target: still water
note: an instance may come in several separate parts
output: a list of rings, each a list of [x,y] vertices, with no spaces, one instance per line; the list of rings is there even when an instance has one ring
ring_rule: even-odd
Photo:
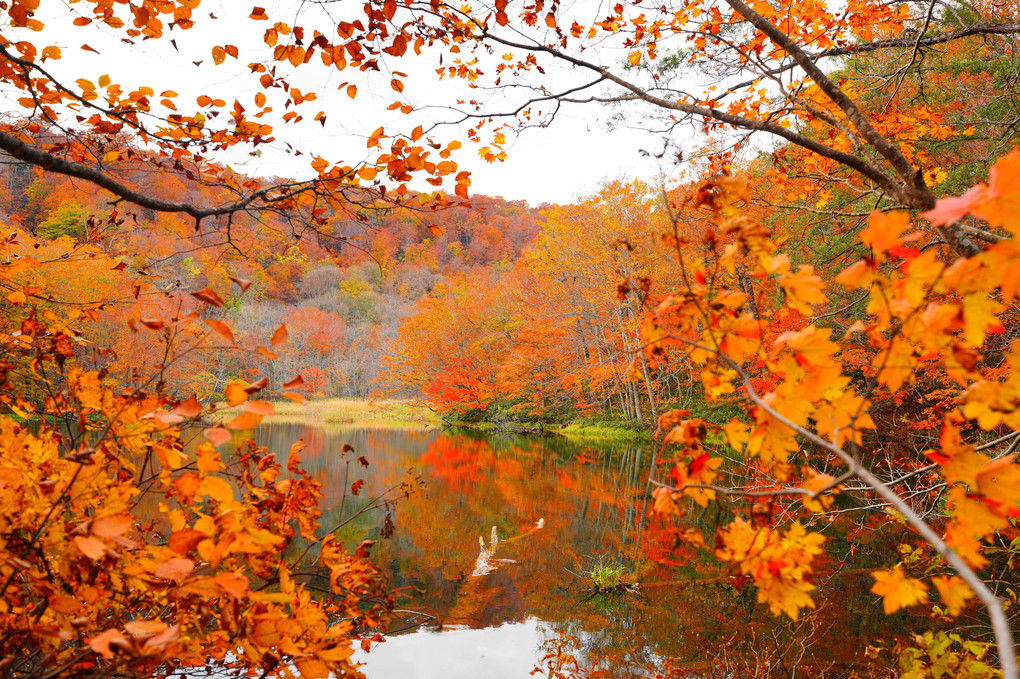
[[[699,676],[746,676],[792,670],[841,676],[866,668],[865,648],[881,637],[887,642],[911,623],[906,617],[883,617],[877,598],[867,593],[870,583],[867,547],[851,551],[845,535],[832,534],[815,578],[817,610],[796,623],[772,616],[755,599],[754,587],[736,588],[734,579],[703,550],[676,543],[676,530],[645,511],[645,482],[650,451],[626,445],[576,445],[559,436],[525,437],[465,430],[431,431],[339,428],[326,425],[282,424],[261,425],[254,434],[257,442],[282,453],[302,439],[304,467],[324,484],[324,528],[348,521],[340,535],[351,546],[366,538],[377,540],[373,553],[398,593],[395,629],[408,628],[357,656],[368,679],[520,677],[548,664],[547,654],[562,650],[575,656],[583,669],[601,669],[606,677],[647,677],[668,658]],[[583,574],[598,565],[623,566],[641,584],[635,593],[591,596]],[[700,528],[711,546],[716,523],[729,518],[726,506],[694,508],[687,523]],[[359,512],[379,495],[399,496],[401,487],[412,492],[384,509]],[[360,478],[364,483],[354,497],[349,489]],[[341,455],[344,444],[354,447],[354,454]]]

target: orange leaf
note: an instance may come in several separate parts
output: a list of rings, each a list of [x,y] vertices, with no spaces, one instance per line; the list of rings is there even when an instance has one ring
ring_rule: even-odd
[[[967,584],[958,576],[948,577],[944,576],[932,577],[932,581],[946,606],[949,614],[954,617],[959,615],[965,609],[967,600],[974,596],[973,592]]]
[[[219,502],[231,502],[234,498],[234,491],[230,484],[222,479],[214,476],[207,476],[202,480],[199,493],[207,496]]]
[[[89,641],[89,645],[92,650],[107,659],[112,659],[114,654],[113,650],[110,646],[115,645],[123,648],[129,646],[129,640],[119,630],[113,629],[108,629]]]
[[[274,332],[271,341],[271,346],[274,348],[280,345],[288,339],[289,335],[285,324],[281,324]]]
[[[290,392],[282,392],[281,396],[295,402],[302,404],[307,404],[308,402],[307,398],[301,394]]]
[[[245,430],[253,428],[262,422],[263,416],[252,412],[243,412],[225,425],[228,429],[237,430]]]
[[[171,580],[180,583],[193,571],[195,564],[191,559],[176,557],[169,560],[158,565],[155,571],[156,577],[167,580]]]
[[[235,343],[231,328],[227,324],[217,320],[211,319],[203,319],[204,323],[209,326],[212,330],[231,343]]]
[[[187,418],[197,417],[202,411],[202,407],[195,396],[193,394],[191,397],[177,405],[171,412],[182,417]]]
[[[186,554],[197,546],[197,544],[207,537],[203,532],[193,529],[185,529],[171,534],[167,541],[167,547],[172,551],[182,555]]]
[[[227,385],[225,391],[225,396],[229,406],[236,406],[245,402],[248,398],[248,394],[244,387],[243,381],[235,380]]]
[[[98,560],[105,556],[107,548],[101,541],[93,537],[79,536],[75,536],[73,540],[76,546],[84,555],[93,560]]]
[[[275,410],[273,404],[265,401],[248,401],[244,406],[244,410],[261,416],[270,416],[274,414]]]
[[[323,661],[316,658],[307,657],[295,659],[295,664],[301,675],[305,679],[325,679],[330,676],[330,671],[328,666]]]
[[[133,620],[124,624],[124,630],[133,637],[147,638],[164,632],[169,627],[166,623],[160,620]]]
[[[198,291],[189,293],[190,294],[197,299],[203,302],[218,307],[223,307],[223,302],[216,292],[208,287]]]
[[[301,387],[305,385],[305,383],[302,376],[299,373],[296,377],[289,381],[284,383],[283,386],[286,389],[292,389]]]
[[[220,446],[230,441],[231,437],[229,431],[221,426],[205,429],[202,433],[206,439],[215,446]]]
[[[239,288],[242,295],[251,285],[251,281],[246,279],[238,278],[230,275],[229,279],[236,284]]]
[[[93,521],[91,528],[92,534],[104,537],[114,537],[122,535],[134,525],[134,518],[129,514],[118,514],[100,518]]]
[[[214,581],[222,590],[235,599],[242,599],[247,595],[249,582],[245,576],[237,573],[220,573],[214,577]]]
[[[268,384],[268,379],[264,377],[258,380],[248,384],[244,388],[246,393],[251,395],[260,391],[264,389]]]

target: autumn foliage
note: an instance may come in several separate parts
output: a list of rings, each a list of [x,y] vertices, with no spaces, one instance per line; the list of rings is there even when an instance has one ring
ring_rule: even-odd
[[[1020,153],[1015,147],[1018,14],[1013,2],[930,3],[687,0],[646,7],[636,0],[589,12],[555,1],[462,3],[369,0],[339,9],[307,2],[285,19],[257,6],[224,6],[223,24],[193,0],[83,0],[54,12],[52,2],[14,0],[0,4],[0,86],[10,107],[0,125],[7,235],[0,241],[0,674],[35,677],[169,675],[200,666],[259,676],[353,676],[352,643],[382,627],[391,601],[366,543],[343,546],[320,520],[321,487],[300,468],[300,442],[286,453],[230,443],[276,411],[272,398],[364,397],[379,387],[420,397],[447,417],[564,424],[590,415],[655,426],[659,446],[651,465],[652,510],[679,542],[710,552],[774,614],[796,619],[813,606],[815,564],[825,553],[824,525],[854,512],[910,530],[912,560],[894,558],[871,575],[886,614],[918,606],[951,620],[981,608],[976,641],[931,632],[901,658],[905,675],[1017,676],[1008,597],[1020,518],[1018,295],[1020,291]],[[614,181],[576,204],[535,211],[519,203],[467,196],[471,174],[458,163],[462,141],[443,136],[462,122],[482,161],[502,161],[519,129],[550,124],[565,105],[641,106],[648,123],[673,131],[690,122],[705,138],[687,145],[666,144],[657,159],[687,167],[678,181]],[[178,38],[208,20],[186,61],[221,74],[239,65],[244,93],[178,94],[189,82],[128,83],[116,75],[75,72],[75,57],[153,44],[179,53]],[[297,130],[331,130],[338,117],[313,83],[327,83],[346,101],[388,91],[386,112],[407,125],[371,124],[353,161],[295,143]],[[461,82],[474,95],[443,104],[451,119],[421,118],[402,59],[430,60],[438,78]],[[298,178],[247,175],[233,167],[265,153],[299,163]],[[709,536],[687,525],[688,511],[728,498],[733,513]],[[430,462],[464,478],[480,461],[436,451]],[[769,134],[778,146],[746,152],[750,132]]]

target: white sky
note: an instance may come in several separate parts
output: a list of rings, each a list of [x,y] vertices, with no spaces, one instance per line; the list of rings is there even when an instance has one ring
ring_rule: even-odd
[[[264,5],[273,20],[282,19],[295,4],[289,0],[205,0],[196,13],[196,27],[188,31],[174,30],[168,37],[176,38],[177,50],[165,39],[124,46],[104,27],[69,28],[69,6],[55,0],[44,0],[41,10],[48,29],[42,34],[30,34],[37,45],[55,44],[63,49],[63,59],[45,65],[68,85],[81,76],[95,81],[105,72],[128,91],[141,85],[178,91],[180,111],[191,114],[196,96],[203,94],[231,101],[236,98],[254,114],[253,95],[262,89],[245,64],[266,58],[260,34],[271,22],[252,22],[246,17],[253,5]],[[507,146],[508,160],[487,164],[463,134],[467,127],[445,126],[433,133],[436,141],[464,140],[465,146],[453,156],[463,170],[472,171],[471,192],[539,204],[543,202],[565,203],[596,190],[603,179],[638,177],[655,181],[660,171],[656,159],[642,156],[640,150],[662,151],[662,136],[630,129],[608,131],[604,123],[611,111],[600,105],[567,105],[551,127],[527,129]],[[276,136],[298,147],[347,164],[373,158],[379,150],[367,151],[363,140],[380,125],[406,132],[431,116],[449,118],[450,112],[415,112],[408,117],[384,109],[399,96],[389,89],[389,74],[375,74],[375,80],[350,68],[342,73],[322,65],[316,60],[292,73],[291,82],[304,92],[315,91],[320,99],[302,108],[309,121],[296,126],[281,126],[282,105],[263,120],[274,125]],[[404,98],[413,104],[449,102],[478,95],[459,82],[438,82],[434,72],[439,54],[417,57],[408,50],[409,57],[393,61],[393,67],[409,73]],[[235,157],[221,159],[248,173],[308,178],[310,157],[297,158],[265,147],[259,159]],[[241,58],[214,67],[209,51],[213,44],[237,44]],[[298,22],[334,37],[333,26],[326,19],[319,23],[307,11]],[[558,72],[547,82],[566,87],[578,82],[576,73]],[[359,86],[358,98],[353,101],[337,88],[347,79]],[[325,128],[309,120],[319,108],[328,113]],[[99,55],[79,49],[84,42],[100,51]],[[416,189],[431,189],[423,182],[411,184]],[[360,8],[360,3],[344,3],[338,6]],[[84,3],[70,6],[79,12],[86,8]],[[210,11],[217,16],[216,22],[208,19]],[[280,72],[291,73],[289,63]],[[443,187],[452,192],[452,184]]]

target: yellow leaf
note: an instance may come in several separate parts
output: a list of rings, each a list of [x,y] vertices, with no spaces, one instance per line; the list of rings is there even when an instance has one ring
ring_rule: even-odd
[[[946,605],[948,613],[954,617],[960,614],[966,606],[966,601],[974,596],[973,592],[967,584],[958,576],[947,577],[943,576],[936,576],[932,581],[939,593],[942,600]]]
[[[214,476],[206,476],[202,481],[199,490],[200,494],[210,497],[218,502],[228,502],[234,500],[234,492],[232,487],[224,480]]]
[[[876,581],[870,591],[883,597],[883,605],[884,611],[887,615],[906,607],[926,602],[928,598],[927,591],[928,587],[919,580],[906,577],[902,567],[898,566],[888,571],[873,571],[872,575]]]
[[[203,443],[199,445],[197,454],[198,460],[198,469],[200,473],[213,473],[221,471],[223,467],[219,454],[213,446],[209,443]]]

